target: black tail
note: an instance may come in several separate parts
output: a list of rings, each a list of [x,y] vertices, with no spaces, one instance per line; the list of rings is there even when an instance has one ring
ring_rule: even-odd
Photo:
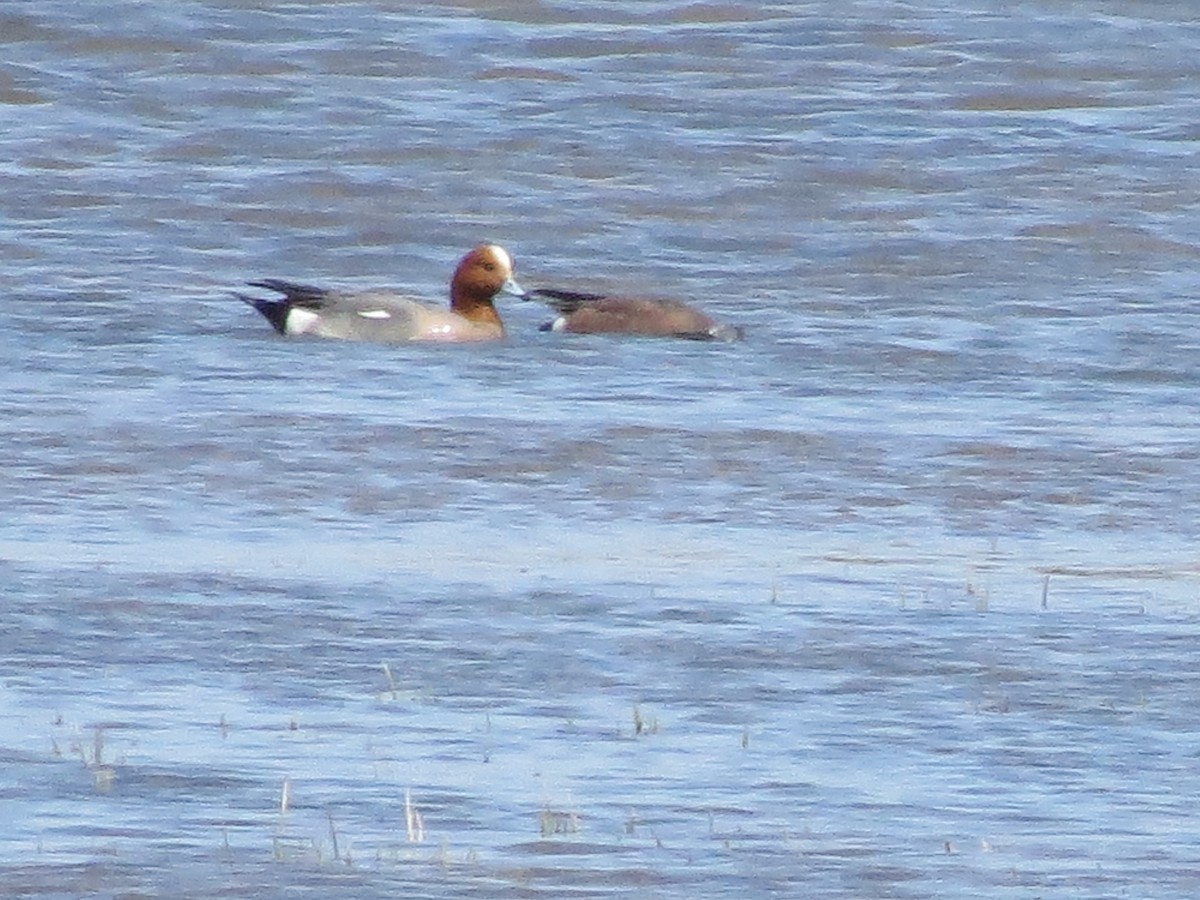
[[[261,313],[279,334],[286,334],[286,325],[289,312],[295,306],[315,309],[320,307],[329,293],[325,289],[279,279],[264,279],[247,283],[251,286],[264,288],[282,294],[283,298],[259,298],[240,293],[234,293],[238,298]]]
[[[246,294],[235,292],[234,296],[257,310],[271,325],[281,335],[286,334],[286,323],[291,304],[285,299],[269,299],[250,296]]]
[[[283,294],[288,304],[317,308],[329,293],[326,289],[281,279],[263,279],[247,283],[253,287],[260,287]]]

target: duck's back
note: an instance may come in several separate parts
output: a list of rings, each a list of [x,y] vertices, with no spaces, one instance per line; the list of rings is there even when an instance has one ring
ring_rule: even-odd
[[[550,330],[584,333],[610,333],[707,339],[735,339],[726,335],[727,329],[699,310],[681,301],[667,298],[648,298],[604,295],[554,289],[539,289],[530,292],[533,297],[547,303],[560,314],[560,318],[549,325]]]
[[[357,292],[332,291],[279,280],[267,280],[253,283],[285,294],[281,301],[260,301],[280,304],[284,308],[268,313],[256,304],[281,332],[290,335],[309,335],[333,339],[402,342],[417,340],[470,341],[491,340],[504,336],[502,326],[487,322],[475,322],[448,309],[434,307],[406,295],[384,290]]]
[[[629,297],[606,297],[589,304],[583,304],[567,316],[568,330],[576,332],[609,332],[654,335],[680,335],[706,332],[715,322],[703,313],[678,301],[670,300],[657,300]]]
[[[448,309],[434,307],[410,297],[385,291],[373,291],[355,294],[331,294],[323,307],[317,310],[294,308],[290,318],[296,323],[291,333],[341,339],[398,342],[417,340],[487,340],[502,337],[502,330],[485,323],[476,323]]]

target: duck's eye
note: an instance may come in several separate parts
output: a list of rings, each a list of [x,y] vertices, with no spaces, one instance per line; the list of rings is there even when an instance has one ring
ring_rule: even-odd
[[[486,271],[490,272],[495,271],[497,265],[493,262],[484,262],[483,267]]]

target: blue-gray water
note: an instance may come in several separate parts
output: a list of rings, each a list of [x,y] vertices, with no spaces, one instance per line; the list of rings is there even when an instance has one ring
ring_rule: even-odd
[[[1191,2],[741,2],[147,3],[28,2],[0,5],[0,429],[0,894],[59,896],[1179,897],[1200,893],[1199,559],[1200,357],[1194,308],[1200,243],[1200,28]],[[457,256],[485,238],[506,245],[526,286],[572,284],[683,296],[748,331],[741,345],[542,335],[537,306],[503,301],[510,340],[493,346],[373,346],[283,340],[229,292],[263,275],[351,287],[402,285],[439,300]]]

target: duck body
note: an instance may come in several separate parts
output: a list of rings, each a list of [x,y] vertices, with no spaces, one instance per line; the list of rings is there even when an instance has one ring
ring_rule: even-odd
[[[474,321],[451,310],[435,307],[408,296],[387,290],[341,292],[279,279],[263,279],[248,284],[280,293],[282,297],[269,299],[250,297],[243,298],[262,314],[281,335],[308,335],[333,339],[402,342],[414,340],[494,340],[504,336],[501,322]]]
[[[346,340],[389,342],[428,341],[485,341],[503,338],[506,330],[494,306],[494,295],[503,292],[520,296],[525,293],[513,279],[513,262],[507,251],[497,245],[487,244],[475,248],[461,259],[450,282],[450,308],[435,307],[399,292],[385,290],[342,292],[280,279],[264,279],[250,282],[250,286],[265,288],[282,296],[269,298],[236,295],[259,312],[282,335],[305,335]]]
[[[542,330],[576,333],[611,333],[679,338],[697,340],[738,341],[744,336],[740,328],[719,323],[703,312],[679,300],[610,295],[544,288],[526,292],[523,297],[544,302],[559,314],[556,319],[542,326]]]

